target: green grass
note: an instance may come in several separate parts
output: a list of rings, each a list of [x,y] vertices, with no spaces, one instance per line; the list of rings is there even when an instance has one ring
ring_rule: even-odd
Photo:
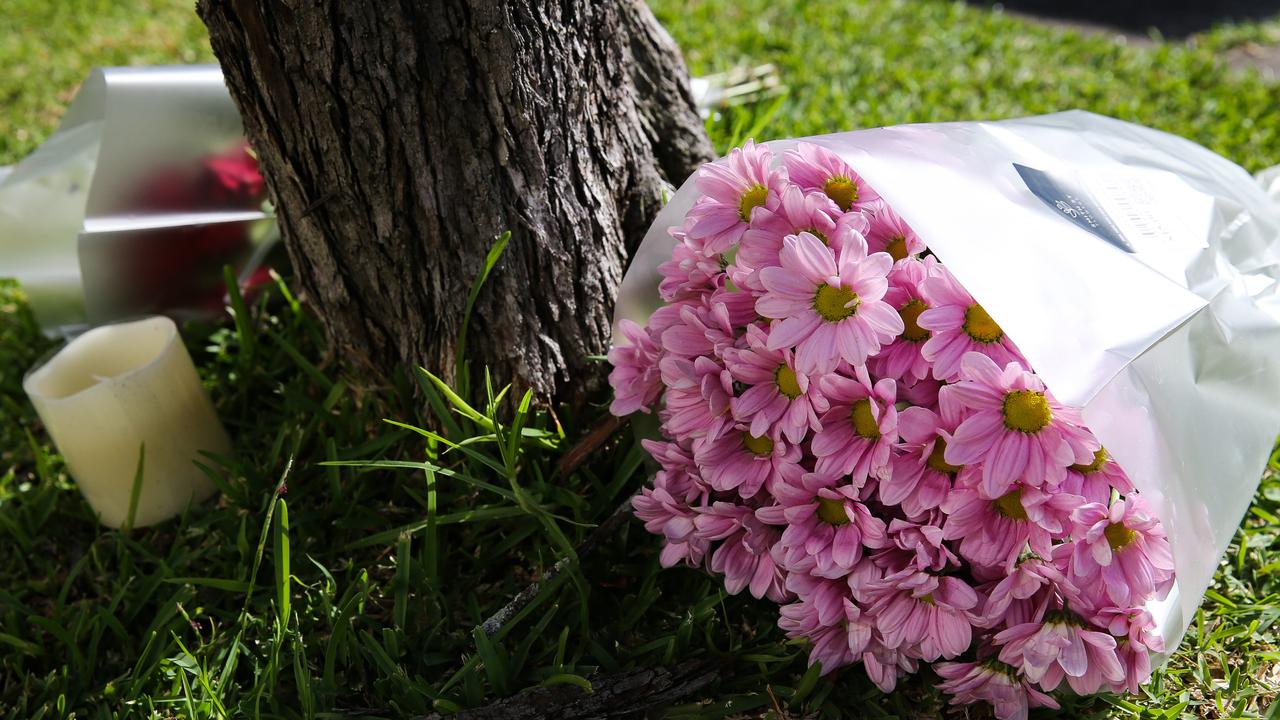
[[[577,414],[533,406],[514,417],[490,401],[461,409],[424,375],[376,384],[325,353],[321,328],[283,285],[225,323],[188,327],[184,335],[237,446],[219,499],[173,522],[128,533],[99,529],[20,393],[21,374],[46,349],[16,288],[0,285],[0,717],[320,717],[371,708],[388,717],[469,707],[539,684],[576,683],[593,672],[714,657],[724,673],[701,702],[672,710],[675,717],[742,717],[783,709],[793,717],[936,717],[940,712],[923,676],[886,699],[853,671],[825,681],[805,673],[802,648],[784,642],[765,603],[723,595],[714,580],[689,569],[658,571],[657,541],[632,522],[546,585],[530,606],[492,637],[474,628],[587,537],[643,481],[642,455],[625,433],[566,478],[556,473],[563,451],[600,417],[599,407]],[[655,6],[698,73],[773,61],[791,91],[775,106],[728,110],[709,124],[720,148],[749,134],[764,139],[902,122],[1004,116],[1083,107],[1184,134],[1254,169],[1280,162],[1280,88],[1226,69],[1217,56],[1234,44],[1276,37],[1275,24],[1220,29],[1190,44],[1134,48],[1044,28],[984,10],[936,2],[695,1],[661,0]],[[1280,615],[1280,489],[1275,463],[1220,570],[1215,586],[1175,657],[1139,699],[1099,698],[1072,704],[1066,717],[1274,717],[1280,666],[1274,623]],[[8,0],[0,9],[0,163],[15,161],[44,137],[89,66],[124,62],[186,62],[209,57],[201,26],[185,2],[127,3]],[[473,368],[471,381],[482,397],[505,384]]]

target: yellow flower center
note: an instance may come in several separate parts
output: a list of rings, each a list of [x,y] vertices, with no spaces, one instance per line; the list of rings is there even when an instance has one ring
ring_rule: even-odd
[[[1021,489],[1014,489],[993,501],[993,505],[996,511],[1001,515],[1007,518],[1019,521],[1027,520],[1028,516],[1021,504]]]
[[[1052,421],[1052,412],[1043,393],[1029,390],[1015,390],[1005,395],[1002,410],[1004,424],[1008,429],[1026,433],[1037,433]]]
[[[928,593],[918,598],[922,602],[931,606],[936,606],[936,601],[932,594],[933,593]]]
[[[904,325],[904,331],[900,337],[910,342],[917,343],[928,339],[931,334],[928,330],[921,328],[918,323],[919,317],[929,306],[920,299],[913,299],[898,310]]]
[[[1113,552],[1120,551],[1137,539],[1138,534],[1121,523],[1113,523],[1108,525],[1104,531],[1104,535],[1107,540],[1109,545]]]
[[[814,299],[814,309],[825,320],[829,322],[838,322],[847,318],[854,314],[861,301],[855,292],[848,288],[838,287],[823,284],[817,288]]]
[[[966,333],[974,340],[981,343],[991,343],[999,341],[1003,336],[1003,332],[999,325],[994,321],[981,305],[975,304],[965,310],[965,321],[963,327]]]
[[[743,195],[739,204],[739,213],[743,222],[750,222],[752,210],[756,207],[762,206],[766,203],[768,192],[768,188],[763,185],[755,184],[748,189]]]
[[[768,436],[755,437],[744,431],[742,434],[742,441],[745,448],[754,455],[761,457],[766,457],[772,454],[774,443]]]
[[[781,393],[789,398],[794,399],[800,396],[803,392],[799,384],[795,371],[788,366],[784,364],[779,366],[775,374],[775,382],[778,389]]]
[[[1075,464],[1071,465],[1070,469],[1076,472],[1087,475],[1098,472],[1106,466],[1110,459],[1105,449],[1101,448],[1095,452],[1093,461],[1087,465]]]
[[[936,438],[934,447],[926,461],[926,465],[931,469],[935,471],[953,476],[962,470],[964,466],[958,466],[947,463],[945,459],[946,442],[941,438]]]
[[[860,437],[870,440],[878,440],[881,436],[879,425],[873,414],[870,399],[864,398],[855,402],[852,407],[851,417],[856,432]]]
[[[858,201],[858,187],[851,179],[841,176],[836,176],[827,180],[824,185],[824,193],[837,204],[842,211],[848,211],[854,202]]]
[[[886,246],[886,250],[891,256],[895,262],[903,259],[908,256],[908,250],[905,236],[901,235],[897,235],[890,239]]]
[[[843,500],[824,498],[821,497],[817,499],[818,506],[816,512],[817,516],[823,521],[834,526],[848,525],[850,521],[845,508],[845,504]]]

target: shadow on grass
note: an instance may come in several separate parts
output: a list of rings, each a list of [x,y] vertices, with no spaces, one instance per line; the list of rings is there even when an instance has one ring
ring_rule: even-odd
[[[1280,15],[1280,0],[1215,0],[1208,2],[1201,0],[1002,0],[999,4],[1008,10],[1048,18],[1110,26],[1123,31],[1145,34],[1152,28],[1168,38],[1181,38],[1207,30],[1216,25],[1263,20]],[[971,4],[985,6],[996,4],[986,0],[968,0]]]

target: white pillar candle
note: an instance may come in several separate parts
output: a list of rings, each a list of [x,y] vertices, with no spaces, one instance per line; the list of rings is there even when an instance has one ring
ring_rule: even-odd
[[[126,524],[141,447],[145,447],[143,480],[133,523],[136,528],[160,522],[213,494],[216,487],[194,463],[203,451],[229,455],[230,440],[218,419],[173,321],[165,317],[152,318],[94,328],[71,341],[44,365],[31,372],[24,381],[25,389],[80,489],[105,526],[120,527]]]

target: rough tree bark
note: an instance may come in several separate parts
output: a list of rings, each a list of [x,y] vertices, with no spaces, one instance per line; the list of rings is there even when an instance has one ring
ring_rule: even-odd
[[[422,365],[450,374],[467,293],[495,236],[510,229],[512,240],[481,295],[468,328],[467,355],[502,378],[532,387],[545,398],[579,401],[601,388],[603,365],[587,358],[606,349],[613,303],[627,260],[658,208],[665,181],[676,185],[713,153],[689,94],[686,70],[675,46],[641,0],[403,0],[386,4],[326,0],[200,0],[198,7],[276,201],[281,231],[304,289],[326,326],[335,350],[385,371]]]

